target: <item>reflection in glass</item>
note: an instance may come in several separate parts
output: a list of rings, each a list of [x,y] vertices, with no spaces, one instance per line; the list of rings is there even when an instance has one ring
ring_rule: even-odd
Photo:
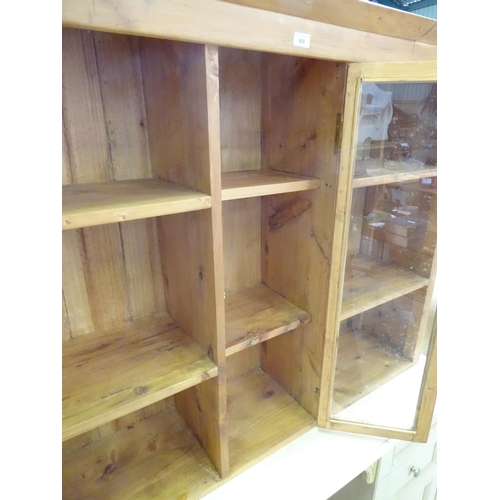
[[[350,227],[344,277],[344,284],[331,409],[331,417],[340,420],[403,429],[413,429],[426,357],[433,305],[432,298],[435,276],[437,177],[436,143],[437,139],[436,83],[401,83],[385,84],[363,83],[360,101]]]

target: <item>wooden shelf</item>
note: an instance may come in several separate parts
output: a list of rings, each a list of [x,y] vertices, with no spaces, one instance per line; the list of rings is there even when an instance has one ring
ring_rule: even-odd
[[[222,173],[222,200],[226,201],[252,197],[293,192],[314,189],[320,187],[320,180],[316,179],[273,170],[249,170],[251,171],[231,172],[226,172]]]
[[[333,402],[341,409],[345,408],[370,393],[408,368],[412,366],[412,362],[402,356],[397,350],[370,334],[362,330],[348,330],[340,333],[335,375]]]
[[[307,431],[315,427],[316,423],[314,418],[308,413],[285,391],[264,372],[260,369],[256,369],[228,381],[228,398],[227,417],[229,444],[230,474],[238,473],[264,458]]]
[[[364,161],[357,161],[356,164],[353,182],[353,188],[358,188],[385,184],[397,182],[403,182],[437,176],[437,167],[413,168],[404,168],[400,170],[395,170],[384,168],[384,162],[381,160],[366,160]]]
[[[211,196],[175,184],[155,179],[140,179],[105,183],[76,184],[63,186],[62,203],[63,207],[62,220],[62,229],[71,229],[113,223],[209,208],[211,204]]]
[[[160,313],[99,332],[64,341],[63,348],[63,440],[67,439],[167,397],[217,375],[217,368],[196,343],[191,340],[167,313]]]
[[[174,405],[149,418],[125,427],[114,433],[78,449],[63,453],[63,498],[69,500],[87,498],[106,500],[111,499],[130,500],[140,498],[155,499],[176,498],[200,498],[216,487],[220,479],[212,463],[199,443],[177,411]]]
[[[350,272],[345,278],[342,304],[341,321],[385,303],[428,285],[429,280],[403,267],[393,264],[381,263],[374,259],[359,254],[354,257],[350,258],[346,266]]]
[[[228,293],[225,300],[226,318],[226,355],[230,355],[296,328],[311,321],[310,315],[264,285],[260,284],[254,287]]]

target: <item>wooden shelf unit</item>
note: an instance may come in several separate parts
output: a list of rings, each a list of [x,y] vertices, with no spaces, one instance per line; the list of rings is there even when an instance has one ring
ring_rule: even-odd
[[[140,0],[110,10],[106,2],[63,0],[63,296],[62,301],[64,365],[65,403],[69,417],[63,441],[63,494],[65,498],[199,498],[311,428],[322,411],[325,329],[337,298],[332,291],[330,274],[337,258],[335,237],[344,223],[335,194],[348,190],[338,139],[344,107],[348,61],[372,59],[379,61],[435,59],[435,45],[400,39],[320,22],[217,2],[180,1],[151,6]],[[282,42],[293,32],[309,30],[312,22],[317,29],[309,51]],[[119,397],[121,391],[126,396],[117,407],[101,407],[101,396]],[[236,21],[243,18],[264,37],[256,42]],[[88,413],[82,395],[90,402],[99,400]],[[77,376],[82,370],[91,373],[88,379]],[[343,44],[330,43],[339,36]]]
[[[69,28],[63,31],[63,271],[64,489],[68,497],[125,498],[129,495],[160,496],[163,487],[170,494],[198,498],[314,426],[318,408],[324,321],[328,308],[328,277],[333,227],[325,213],[333,213],[338,157],[334,150],[335,118],[341,111],[346,67],[345,63]],[[190,449],[178,464],[194,477],[192,487],[177,465],[178,449]],[[146,445],[158,434],[165,452]],[[139,482],[137,473],[143,470],[148,479]]]

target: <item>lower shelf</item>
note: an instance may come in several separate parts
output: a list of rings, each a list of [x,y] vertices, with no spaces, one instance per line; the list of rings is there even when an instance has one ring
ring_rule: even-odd
[[[398,351],[374,336],[362,330],[347,330],[340,333],[335,375],[332,413],[335,414],[335,410],[339,411],[359,400],[412,366],[413,363],[401,355]]]
[[[216,487],[220,478],[212,463],[199,443],[178,413],[174,405],[146,419],[121,429],[116,432],[76,450],[63,451],[63,499],[68,500],[79,500],[84,498],[129,500],[141,498],[154,499],[198,499]]]
[[[236,474],[249,467],[312,428],[316,425],[314,418],[308,413],[285,391],[261,369],[256,369],[228,381],[228,396],[227,419],[229,443],[230,474]]]
[[[191,338],[173,320],[167,312],[125,323],[120,326],[68,340],[63,343],[63,439],[67,439],[165,398],[217,375],[217,367]]]

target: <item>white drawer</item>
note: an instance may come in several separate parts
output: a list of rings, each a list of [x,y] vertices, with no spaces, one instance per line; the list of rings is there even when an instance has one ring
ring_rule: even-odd
[[[386,457],[381,462],[376,498],[387,499],[391,498],[400,499],[399,491],[411,483],[416,482],[422,483],[421,476],[428,476],[430,472],[426,472],[429,468],[435,470],[436,456],[436,446],[437,426],[435,425],[431,430],[427,443],[398,443],[393,452],[392,456]],[[416,478],[412,468],[420,472]],[[424,491],[427,485],[423,485]]]

